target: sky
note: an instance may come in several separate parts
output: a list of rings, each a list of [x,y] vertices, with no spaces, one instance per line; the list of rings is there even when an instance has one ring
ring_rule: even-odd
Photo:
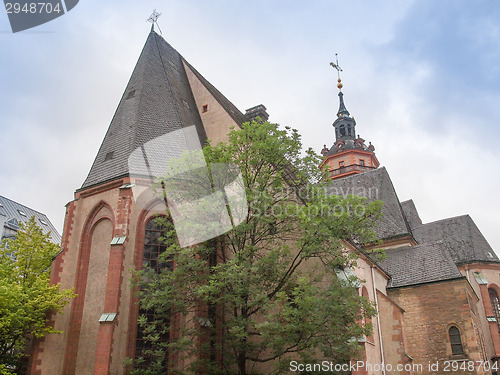
[[[224,0],[114,1],[83,0],[67,14],[39,27],[13,34],[5,10],[0,11],[0,194],[46,214],[62,233],[65,207],[86,178],[152,25],[145,21],[155,9],[162,14],[158,21],[163,36],[188,61],[242,111],[259,104],[266,105],[271,121],[298,129],[305,146],[320,151],[325,143],[330,147],[334,142],[333,124],[338,108],[336,73],[329,64],[338,52],[346,107],[357,120],[357,133],[375,146],[378,159],[388,170],[400,200],[413,199],[423,221],[428,222],[465,214],[472,217],[495,251],[500,255],[500,150],[497,146],[500,130],[500,2],[489,0],[382,0],[374,1],[302,0],[266,0],[246,1]]]

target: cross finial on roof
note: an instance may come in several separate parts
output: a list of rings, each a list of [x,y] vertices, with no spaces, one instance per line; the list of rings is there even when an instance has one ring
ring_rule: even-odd
[[[147,20],[147,22],[149,22],[152,24],[151,31],[154,31],[154,25],[156,24],[160,33],[161,34],[162,34],[161,30],[157,22],[158,19],[161,15],[161,13],[158,13],[155,8],[153,12],[151,15]]]
[[[342,82],[341,84],[340,72],[343,71],[341,67],[339,66],[338,59],[338,55],[339,54],[335,53],[336,61],[336,63],[330,62],[330,64],[333,68],[337,70],[338,76],[338,83],[337,87],[341,90],[343,86]]]

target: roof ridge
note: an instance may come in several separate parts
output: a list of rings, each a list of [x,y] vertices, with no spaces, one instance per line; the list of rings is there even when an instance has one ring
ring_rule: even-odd
[[[147,44],[147,39],[142,48],[138,58],[135,64],[131,74],[123,90],[123,92],[119,100],[117,105],[103,138],[102,139],[101,143],[90,168],[87,174],[81,187],[76,191],[80,191],[92,186],[92,183],[90,186],[84,187],[85,183],[89,178],[91,174],[99,156],[104,145],[104,141],[108,136],[111,131],[111,125],[115,119],[117,115],[120,108],[120,104],[124,98],[127,93],[127,89],[131,82],[133,77],[133,73],[137,68],[139,64],[140,58],[144,52],[146,48]],[[148,39],[150,34],[155,32],[152,29],[148,35]],[[109,180],[105,180],[103,183],[109,182]]]
[[[472,219],[469,214],[464,214],[462,215],[452,216],[452,217],[441,219],[425,223],[422,223],[422,225],[415,228],[413,229],[417,229],[427,225],[434,224],[450,220],[454,219],[463,218],[470,218],[472,221]]]
[[[466,220],[467,229],[469,233],[468,234],[470,239],[471,239],[470,243],[472,248],[472,254],[476,254],[476,247],[475,242],[476,242],[473,237],[473,234],[471,228],[471,221],[473,224],[473,222],[472,218],[468,215],[466,215],[466,219],[467,218],[470,220]]]
[[[384,171],[383,172],[387,174],[388,178],[388,180],[393,191],[402,217],[407,230],[407,233],[411,235],[414,240],[414,238],[413,233],[410,225],[403,208],[401,202],[399,198],[393,182],[392,181],[388,172],[384,166],[380,169]]]
[[[401,204],[413,201],[413,199],[411,198],[409,199],[408,199],[404,201],[399,202],[401,203]]]
[[[7,198],[4,196],[0,195],[0,198],[2,198],[14,203],[25,208],[35,212],[39,214],[44,216],[44,217],[48,218],[45,214],[39,211],[27,206],[17,202],[11,199]]]
[[[162,77],[167,83],[166,87],[170,94],[172,94],[172,90],[170,89],[171,83],[165,66],[164,57],[160,48],[158,38],[159,38],[171,48],[180,56],[181,56],[179,52],[172,46],[168,42],[152,29],[148,36],[148,40],[151,34],[154,41],[154,45],[158,54],[159,59],[161,63],[162,69]],[[174,99],[171,103],[174,107],[176,111],[172,111],[172,114],[175,114],[176,118],[181,122],[178,115],[179,107],[177,102]],[[140,94],[139,99],[138,97],[139,103],[137,108],[141,108],[142,104],[145,99],[144,94],[143,87],[141,87]],[[139,133],[134,131],[134,144],[136,144],[138,140]],[[137,123],[141,116],[137,110],[135,122]],[[129,170],[127,174],[131,172]],[[139,62],[140,57],[137,61]],[[146,41],[145,45],[148,43]],[[126,88],[124,93],[125,95]]]
[[[351,180],[355,178],[359,178],[360,176],[372,174],[383,173],[384,170],[387,174],[388,174],[387,170],[385,166],[381,166],[381,167],[373,169],[368,170],[364,172],[343,177],[340,179],[336,179],[329,181],[330,183],[335,184],[336,182],[341,180],[346,181]]]

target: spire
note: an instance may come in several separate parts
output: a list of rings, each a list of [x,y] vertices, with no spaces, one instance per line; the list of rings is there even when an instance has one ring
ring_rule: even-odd
[[[339,94],[340,102],[339,110],[337,113],[337,117],[341,117],[348,116],[349,118],[350,114],[347,110],[344,103],[342,90],[343,86],[340,76],[340,72],[342,72],[343,71],[338,62],[338,54],[336,53],[335,55],[336,59],[336,63],[330,62],[330,64],[333,68],[337,70],[338,79],[338,83],[337,86],[339,90]]]
[[[337,113],[337,117],[349,117],[350,115],[350,114],[346,108],[344,103],[342,90],[341,92],[340,90],[339,95],[338,93],[340,103],[338,112]]]
[[[374,146],[370,144],[367,148],[365,144],[365,140],[356,135],[356,122],[347,109],[344,102],[342,89],[343,85],[340,76],[341,69],[338,63],[337,54],[336,55],[336,63],[331,62],[330,65],[337,70],[338,80],[337,88],[339,89],[339,109],[337,113],[337,117],[332,124],[335,130],[335,142],[329,150],[325,145],[321,151],[324,158],[320,166],[330,171],[330,178],[334,179],[364,172],[378,167],[379,163],[374,153]]]

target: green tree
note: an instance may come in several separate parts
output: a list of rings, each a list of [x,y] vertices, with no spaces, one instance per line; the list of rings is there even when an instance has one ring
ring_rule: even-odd
[[[241,375],[251,373],[263,363],[272,363],[276,372],[285,372],[291,357],[307,362],[324,358],[345,363],[359,354],[357,339],[372,328],[358,324],[361,320],[374,314],[373,306],[357,294],[355,277],[341,278],[336,276],[339,271],[355,264],[356,254],[345,249],[345,242],[362,243],[375,241],[374,225],[380,216],[381,201],[368,203],[364,198],[356,196],[341,197],[328,194],[328,183],[318,168],[321,159],[310,149],[304,151],[297,131],[266,122],[245,123],[242,129],[230,132],[228,144],[207,145],[203,151],[211,173],[176,174],[175,169],[186,170],[185,164],[191,160],[189,155],[175,164],[160,185],[179,186],[179,199],[187,201],[221,189],[234,177],[234,166],[224,169],[221,165],[237,166],[241,172],[246,198],[246,218],[230,231],[200,245],[181,248],[176,240],[176,230],[168,214],[156,220],[163,229],[163,240],[167,248],[159,259],[166,266],[158,273],[146,268],[136,274],[140,287],[140,304],[144,311],[154,312],[155,319],[147,319],[146,314],[140,317],[139,324],[151,346],[135,363],[139,367],[146,361],[149,374],[163,374],[169,355],[175,354],[190,364],[189,371]],[[206,229],[207,222],[190,223],[193,233]],[[211,188],[206,191],[208,185],[200,182],[208,176],[211,180]],[[227,212],[235,217],[234,207],[227,206]]]
[[[25,224],[20,223],[20,230],[14,239],[3,240],[0,244],[0,373],[9,373],[10,369],[17,369],[24,359],[26,346],[31,340],[56,332],[47,322],[47,313],[60,311],[74,295],[73,290],[60,290],[59,285],[50,285],[50,268],[53,257],[58,253],[60,247],[50,241],[50,237],[42,232],[41,228],[36,225],[35,218],[33,217]]]

